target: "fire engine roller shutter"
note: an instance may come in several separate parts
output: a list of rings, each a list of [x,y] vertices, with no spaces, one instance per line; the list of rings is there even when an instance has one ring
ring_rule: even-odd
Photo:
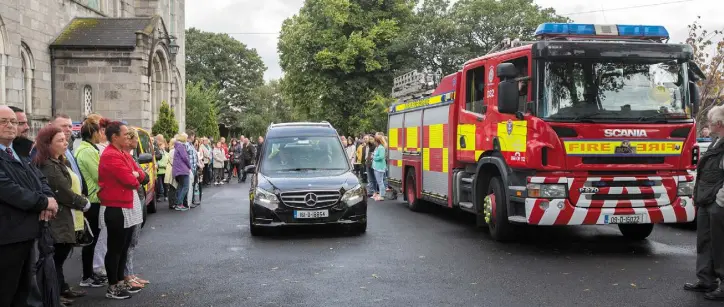
[[[435,107],[424,110],[422,132],[422,162],[423,167],[422,176],[422,190],[425,192],[436,194],[442,197],[448,195],[448,151],[449,145],[448,128],[449,104],[443,106]]]
[[[389,161],[388,159],[389,175],[390,179],[402,181],[402,158],[403,142],[404,138],[402,136],[404,113],[400,113],[389,116],[389,123],[388,137],[389,143],[388,145],[389,149]]]

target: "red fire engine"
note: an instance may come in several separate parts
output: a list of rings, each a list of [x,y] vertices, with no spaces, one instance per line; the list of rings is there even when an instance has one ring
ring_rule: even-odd
[[[420,209],[421,200],[474,213],[479,227],[487,225],[494,240],[511,240],[516,233],[516,224],[545,225],[595,225],[616,224],[626,238],[643,239],[649,236],[655,223],[682,223],[694,220],[695,210],[692,202],[693,178],[689,171],[695,168],[699,156],[692,113],[697,111],[699,89],[695,84],[697,68],[692,61],[692,50],[688,45],[667,43],[669,34],[662,26],[570,24],[545,23],[537,28],[534,42],[505,41],[486,55],[466,62],[461,70],[436,81],[429,75],[412,72],[395,79],[393,96],[399,100],[389,111],[389,184],[402,193],[412,211]]]

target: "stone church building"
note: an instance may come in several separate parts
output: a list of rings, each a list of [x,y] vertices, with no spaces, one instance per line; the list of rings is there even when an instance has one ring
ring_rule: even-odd
[[[165,101],[171,105],[181,129],[185,129],[185,55],[184,51],[185,35],[184,0],[0,0],[0,89],[0,104],[16,106],[25,109],[30,119],[33,135],[56,114],[62,113],[70,115],[74,121],[81,121],[92,111],[113,119],[126,121],[130,124],[150,129],[157,118],[161,104]]]

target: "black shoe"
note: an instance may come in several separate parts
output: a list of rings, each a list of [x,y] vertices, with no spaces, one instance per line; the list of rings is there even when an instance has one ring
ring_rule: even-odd
[[[718,288],[719,289],[714,290],[710,292],[705,293],[704,296],[706,299],[711,300],[720,301],[724,301],[724,291]]]
[[[130,284],[131,283],[125,282],[123,285],[124,289],[128,292],[132,294],[135,294],[139,292],[144,289],[141,287],[135,287]]]
[[[699,282],[696,283],[687,283],[684,285],[684,289],[688,291],[699,292],[707,293],[718,289],[716,285],[707,285],[703,283]]]
[[[127,299],[131,298],[131,294],[123,287],[119,285],[113,285],[108,287],[106,294],[105,293],[106,298],[120,300]]]
[[[68,289],[61,292],[61,296],[69,299],[78,298],[86,296],[88,294],[84,291],[77,291],[72,289]]]

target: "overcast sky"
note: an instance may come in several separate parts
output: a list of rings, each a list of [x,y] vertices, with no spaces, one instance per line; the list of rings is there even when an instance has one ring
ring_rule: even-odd
[[[186,0],[186,26],[212,32],[239,33],[274,33],[253,35],[247,34],[230,34],[251,48],[255,48],[263,59],[268,69],[265,74],[266,79],[280,78],[282,72],[278,64],[277,45],[278,33],[284,20],[296,14],[305,0]],[[718,0],[581,0],[577,1],[567,0],[536,0],[537,5],[555,8],[559,14],[563,14],[571,18],[576,22],[595,23],[660,24],[666,26],[672,37],[673,42],[684,41],[688,32],[687,27],[697,16],[701,16],[703,24],[709,29],[724,28],[724,19],[721,15],[724,11],[724,1]],[[633,6],[643,6],[638,8],[630,8]]]

